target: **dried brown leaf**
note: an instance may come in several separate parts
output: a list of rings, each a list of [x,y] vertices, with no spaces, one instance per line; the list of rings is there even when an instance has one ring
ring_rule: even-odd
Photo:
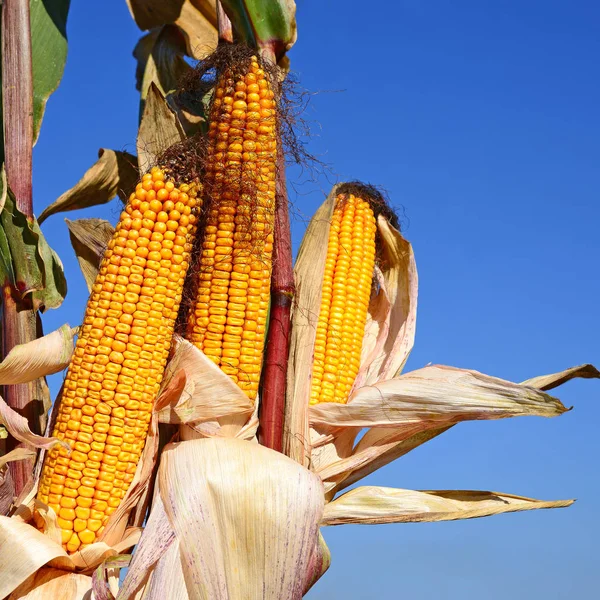
[[[183,140],[185,135],[176,115],[171,109],[155,83],[151,83],[147,94],[146,101],[137,139],[138,162],[140,173],[145,173],[156,164],[159,155],[172,145]]]
[[[91,293],[92,286],[95,281],[101,261],[107,246],[114,233],[114,228],[109,222],[102,219],[92,218],[73,221],[65,219],[69,231],[71,243],[75,252],[89,292]]]
[[[526,380],[521,384],[544,390],[549,390],[559,386],[575,378],[600,378],[600,371],[590,364],[584,364],[564,370],[560,372],[536,377]]]
[[[107,203],[118,194],[123,198],[134,188],[139,176],[136,166],[136,157],[126,152],[101,149],[99,153],[99,159],[84,175],[82,179],[72,188],[64,193],[53,203],[44,210],[38,219],[39,225],[51,215],[61,212],[85,208]]]

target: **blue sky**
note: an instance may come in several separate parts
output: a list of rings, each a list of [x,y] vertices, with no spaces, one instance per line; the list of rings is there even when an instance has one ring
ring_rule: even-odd
[[[384,186],[402,213],[404,234],[414,245],[420,280],[417,340],[407,370],[432,362],[471,368],[516,381],[586,362],[600,363],[598,303],[600,141],[600,84],[598,74],[600,9],[596,2],[520,1],[488,2],[466,1],[310,2],[298,1],[299,41],[289,56],[304,88],[315,93],[305,116],[314,126],[309,149],[332,167],[330,174],[302,184],[291,197],[296,215],[310,216],[336,180],[359,179]],[[365,483],[415,489],[489,489],[545,499],[579,498],[570,509],[524,513],[454,523],[336,527],[323,531],[334,557],[331,569],[309,595],[309,599],[503,599],[591,597],[596,589],[599,479],[596,463],[600,454],[598,382],[580,381],[563,386],[557,393],[573,411],[555,419],[528,418],[463,424],[368,478]],[[135,151],[138,106],[132,50],[140,35],[122,0],[107,0],[101,3],[73,2],[68,28],[69,54],[64,79],[50,100],[34,156],[34,194],[37,213],[80,178],[102,147]],[[42,229],[65,263],[70,289],[64,306],[43,316],[47,332],[67,321],[74,325],[81,319],[87,294],[60,214],[47,220]],[[115,221],[119,211],[116,203],[71,214],[67,218],[99,216]],[[299,216],[292,227],[296,246],[305,222]]]

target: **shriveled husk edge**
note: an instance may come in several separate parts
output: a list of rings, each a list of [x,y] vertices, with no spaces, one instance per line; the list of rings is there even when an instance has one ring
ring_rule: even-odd
[[[346,456],[339,456],[319,465],[318,473],[324,479],[326,492],[337,492],[440,434],[460,421],[504,418],[514,416],[557,416],[567,411],[560,401],[541,390],[530,386],[528,381],[517,384],[471,371],[442,366],[431,366],[411,372],[389,381],[360,390],[348,405],[317,405],[314,418],[323,420],[323,426],[338,432],[344,432],[344,422],[354,434],[364,426],[373,425]],[[546,390],[578,377],[600,377],[600,373],[592,365],[583,365],[532,380],[543,384]]]
[[[511,512],[539,509],[569,507],[575,500],[543,501],[513,495],[486,491],[456,490],[428,491],[417,491],[371,486],[354,488],[326,505],[322,525],[359,524],[377,524],[419,522],[432,522],[482,517]]]
[[[148,502],[148,495],[158,455],[158,422],[196,426],[196,422],[236,418],[248,424],[240,430],[247,438],[255,430],[256,408],[237,386],[197,349],[187,341],[176,337],[173,352],[156,402],[148,438],[133,480],[124,499],[110,518],[99,541],[71,555],[67,555],[60,544],[60,536],[54,512],[35,498],[37,490],[37,480],[12,510],[12,517],[0,516],[0,571],[4,574],[0,580],[0,597],[6,596],[44,565],[54,568],[88,574],[106,559],[126,551],[138,542]],[[58,330],[14,349],[12,353],[0,366],[6,380],[28,381],[33,378],[56,372],[68,364],[73,344],[72,330],[66,325]],[[13,436],[27,446],[3,457],[4,462],[30,457],[36,448],[49,449],[57,443],[65,444],[55,438],[34,435],[29,429],[27,421],[13,410],[0,397],[0,421]],[[35,507],[45,524],[43,534],[30,524]],[[40,349],[44,350],[44,359],[40,360]]]
[[[117,599],[124,600],[140,593],[146,600],[163,598],[165,589],[173,590],[171,597],[185,599],[189,597],[216,600],[299,598],[329,565],[328,551],[318,533],[324,504],[322,483],[317,476],[281,454],[260,446],[233,439],[212,438],[182,442],[165,447],[157,480],[160,497],[155,503],[137,550]]]

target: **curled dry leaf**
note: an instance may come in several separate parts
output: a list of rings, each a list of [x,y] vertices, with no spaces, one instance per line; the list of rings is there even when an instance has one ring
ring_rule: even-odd
[[[159,155],[172,145],[181,141],[186,137],[176,115],[167,103],[163,95],[158,88],[155,83],[151,83],[147,93],[145,105],[139,129],[137,141],[138,162],[140,173],[146,173],[156,162]]]
[[[88,291],[91,293],[93,283],[95,282],[99,267],[108,244],[114,233],[114,227],[107,221],[102,219],[92,218],[73,221],[65,219],[69,232],[71,243],[77,257],[79,265],[84,277]]]
[[[58,444],[60,444],[70,451],[68,443],[57,438],[40,436],[31,432],[27,419],[19,414],[7,405],[5,401],[0,396],[0,423],[4,424],[9,433],[17,440],[35,448],[43,448],[47,450]]]
[[[472,371],[443,366],[430,366],[403,375],[397,378],[359,389],[349,400],[347,404],[323,403],[310,407],[310,422],[338,426],[391,426],[414,423],[423,423],[423,429],[442,426],[466,420],[495,419],[516,416],[557,416],[567,411],[560,401],[539,390]]]
[[[178,539],[185,584],[191,598],[216,600],[301,598],[311,557],[317,540],[318,526],[323,510],[323,488],[318,477],[283,455],[258,445],[238,440],[212,438],[171,444],[163,452],[158,478],[160,491],[166,513]]]
[[[124,199],[133,189],[138,179],[138,171],[136,165],[136,157],[126,152],[100,149],[98,161],[86,172],[81,180],[72,188],[64,193],[40,214],[39,223],[56,213],[90,207],[107,203],[118,194]]]
[[[144,30],[152,29],[168,24],[176,24],[182,31],[186,38],[187,55],[200,60],[217,47],[217,22],[215,0],[179,0],[175,2],[164,2],[164,0],[126,0],[132,15],[139,27]]]
[[[77,330],[66,324],[53,332],[35,340],[14,347],[0,364],[0,384],[5,385],[31,382],[35,379],[59,372],[68,366],[73,350],[73,341]]]
[[[34,459],[36,455],[36,451],[35,450],[23,447],[17,447],[17,448],[1,456],[0,457],[0,469],[10,462],[30,459]]]
[[[542,376],[534,377],[523,382],[522,385],[525,385],[543,390],[548,390],[559,386],[575,378],[600,378],[600,372],[597,368],[590,364],[585,364],[570,368],[560,372]]]
[[[401,234],[380,215],[377,222],[382,248],[382,259],[380,267],[383,276],[385,288],[390,304],[389,312],[386,316],[386,338],[379,354],[371,363],[362,367],[367,371],[363,382],[367,385],[396,376],[402,369],[413,347],[416,327],[418,280],[416,265],[411,244],[404,239]]]
[[[180,391],[181,379],[175,383],[176,391],[172,396],[172,402],[158,411],[159,422],[176,424],[214,421],[221,417],[236,415],[245,416],[245,420],[254,412],[253,404],[237,385],[198,349],[188,341],[176,336],[174,343],[174,354],[167,367],[163,390],[169,390],[173,379],[182,369],[185,373],[185,383]]]
[[[431,522],[475,518],[510,512],[549,508],[569,507],[575,500],[553,501],[542,501],[519,496],[483,491],[417,491],[370,486],[353,489],[326,505],[321,525],[360,524],[377,524],[407,522]]]
[[[7,600],[47,600],[51,599],[70,600],[91,600],[92,577],[76,573],[70,573],[60,570],[46,567],[40,569],[24,581],[10,596]]]

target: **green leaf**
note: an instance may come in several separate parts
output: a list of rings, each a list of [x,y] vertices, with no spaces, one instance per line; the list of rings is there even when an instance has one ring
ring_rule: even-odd
[[[43,310],[60,306],[66,294],[67,288],[62,263],[46,241],[35,218],[30,220],[18,209],[13,193],[8,188],[4,208],[0,216],[0,250],[2,268],[13,288],[23,299],[31,294],[34,310]]]
[[[70,4],[70,0],[30,0],[30,14],[32,46],[32,60],[34,99],[34,144],[37,139],[48,98],[57,88],[62,77],[66,61],[67,49],[66,23]]]
[[[279,62],[296,41],[297,35],[295,15],[296,7],[294,0],[222,0],[223,7],[232,23],[234,30],[234,37],[243,41],[248,45],[272,52],[274,56]]]

